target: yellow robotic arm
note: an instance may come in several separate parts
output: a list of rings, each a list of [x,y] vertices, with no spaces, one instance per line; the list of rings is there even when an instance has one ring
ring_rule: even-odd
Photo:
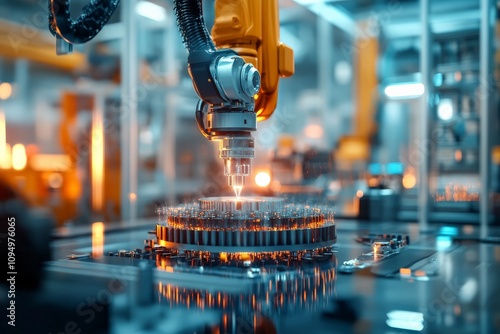
[[[251,160],[254,155],[254,140],[251,133],[257,129],[257,121],[269,118],[276,108],[279,77],[291,76],[294,71],[293,50],[279,41],[278,0],[215,0],[215,23],[212,30],[213,38],[209,35],[204,23],[201,0],[173,0],[178,27],[188,53],[188,68],[194,88],[201,100],[196,109],[196,121],[201,132],[206,138],[220,142],[219,156],[224,162],[224,172],[228,179],[228,184],[234,187],[237,196],[245,182],[245,177],[251,174]],[[78,19],[72,20],[70,13],[70,0],[49,0],[49,29],[57,37],[57,54],[71,53],[73,43],[84,43],[93,38],[109,19],[119,3],[119,0],[91,1]]]
[[[278,87],[279,77],[288,77],[294,74],[294,64],[293,49],[279,41],[279,25],[278,0],[215,0],[215,21],[212,30],[212,38],[218,48],[229,48],[237,52],[247,63],[251,63],[259,72],[261,76],[261,84],[259,92],[255,97],[255,109],[258,121],[267,119],[271,116],[275,109],[277,102]]]
[[[278,0],[215,0],[215,20],[211,37],[206,29],[203,19],[200,0],[174,0],[174,8],[177,18],[177,24],[188,53],[188,68],[195,89],[201,100],[197,107],[196,118],[200,131],[210,140],[220,141],[219,157],[224,160],[224,173],[228,178],[228,184],[234,188],[237,196],[245,183],[245,177],[251,174],[251,160],[254,156],[254,140],[250,133],[257,130],[257,121],[269,118],[276,107],[279,76],[291,76],[294,71],[293,50],[279,41]]]

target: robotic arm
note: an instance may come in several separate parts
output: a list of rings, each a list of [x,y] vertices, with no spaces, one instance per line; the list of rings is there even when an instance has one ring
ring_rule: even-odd
[[[220,141],[219,157],[224,160],[224,172],[228,179],[228,184],[233,187],[238,197],[245,182],[245,177],[251,174],[251,160],[254,156],[254,140],[250,133],[256,130],[257,120],[264,120],[270,117],[276,107],[279,76],[288,77],[294,73],[293,50],[279,41],[278,0],[215,0],[215,22],[212,31],[213,41],[208,32],[203,21],[201,0],[174,0],[174,9],[177,19],[177,24],[188,53],[188,68],[195,90],[200,98],[195,114],[198,127],[206,139]],[[71,52],[71,43],[83,43],[93,38],[107,22],[120,0],[91,0],[80,17],[76,21],[71,20],[69,13],[69,0],[49,0],[49,28],[56,37],[58,54]]]
[[[196,118],[200,130],[208,139],[220,141],[219,157],[224,160],[224,172],[228,179],[228,184],[233,187],[238,197],[245,182],[245,177],[251,174],[251,160],[254,156],[254,140],[250,133],[256,130],[257,120],[267,119],[274,111],[277,100],[277,91],[279,76],[290,76],[294,73],[293,51],[287,46],[279,42],[279,24],[277,0],[215,0],[215,21],[212,31],[214,45],[203,22],[201,0],[174,0],[174,9],[176,13],[178,26],[189,54],[188,58],[189,72],[196,91],[201,99],[196,112]]]

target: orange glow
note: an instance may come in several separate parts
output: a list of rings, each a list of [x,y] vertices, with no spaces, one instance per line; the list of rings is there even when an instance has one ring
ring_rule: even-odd
[[[426,276],[426,272],[423,270],[416,270],[414,274],[416,275],[414,276],[420,277],[424,277]]]
[[[22,144],[15,144],[12,148],[12,168],[16,170],[23,170],[26,166],[27,162],[27,158],[25,148],[26,147]]]
[[[98,212],[102,210],[103,202],[103,189],[104,167],[104,140],[102,115],[99,111],[95,110],[93,116],[92,125],[91,150],[92,172],[91,176],[92,184],[92,206],[93,210]]]
[[[364,193],[362,190],[357,190],[356,195],[359,199],[360,198],[363,197]]]
[[[305,127],[304,132],[306,137],[314,139],[319,139],[323,137],[324,131],[323,127],[321,125],[315,124],[310,124]]]
[[[165,266],[164,270],[167,272],[171,272],[170,273],[174,272],[174,268],[171,266]]]
[[[12,85],[9,83],[5,82],[1,84],[0,85],[0,98],[1,100],[5,100],[9,98],[11,96],[12,92]]]
[[[5,146],[4,159],[0,158],[0,168],[4,169],[8,169],[12,168],[12,163],[11,154],[12,156],[11,148],[10,144],[6,144]]]
[[[402,179],[402,184],[405,189],[410,189],[415,187],[416,183],[416,178],[414,174],[405,174]]]
[[[454,154],[455,160],[455,161],[459,162],[462,160],[463,154],[462,156],[462,151],[460,150],[456,150]]]
[[[101,222],[97,222],[92,224],[92,257],[96,259],[102,257],[103,255],[104,243],[104,224]]]
[[[137,195],[135,193],[131,193],[129,194],[129,198],[131,201],[135,201],[137,199]]]
[[[61,188],[63,183],[63,176],[59,173],[51,173],[48,177],[48,184],[50,188],[55,189]]]
[[[7,146],[6,139],[6,123],[5,116],[3,112],[0,112],[0,168],[7,168],[6,165],[6,144]]]
[[[63,172],[69,170],[72,165],[70,157],[68,155],[60,154],[36,154],[31,157],[29,164],[31,168],[36,171],[54,171]]]
[[[255,177],[255,181],[258,187],[265,187],[269,185],[271,181],[271,178],[268,172],[259,172]]]
[[[227,261],[227,253],[223,252],[221,252],[220,255],[220,260],[224,262]]]
[[[410,276],[411,276],[411,269],[409,268],[400,268],[400,275],[405,277]]]
[[[251,260],[251,255],[248,253],[239,253],[240,260],[243,261]]]

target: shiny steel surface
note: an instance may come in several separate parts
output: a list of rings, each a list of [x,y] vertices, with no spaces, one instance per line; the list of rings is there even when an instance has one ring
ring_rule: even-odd
[[[155,271],[155,280],[160,298],[158,305],[166,305],[167,310],[189,307],[191,317],[201,310],[216,309],[228,310],[230,314],[222,312],[221,323],[229,325],[227,332],[232,333],[230,325],[232,320],[236,328],[251,328],[246,332],[252,332],[253,321],[244,315],[268,316],[274,323],[278,333],[378,333],[383,334],[406,333],[494,333],[500,332],[500,244],[477,242],[479,227],[471,225],[432,226],[432,231],[421,235],[417,223],[364,223],[354,220],[336,220],[338,240],[333,249],[338,265],[370,250],[370,246],[354,242],[358,235],[386,233],[409,235],[412,241],[409,250],[429,249],[438,251],[426,261],[433,266],[433,270],[422,268],[427,274],[420,279],[414,275],[407,277],[382,278],[372,274],[370,268],[347,275],[336,272],[323,291],[323,271],[313,274],[314,280],[290,280],[294,268],[280,265],[270,285],[265,276],[249,279],[245,267],[231,267],[235,270],[241,269],[245,276],[229,277],[229,271],[225,271],[225,276],[210,274],[210,267],[192,273],[186,272],[186,262],[161,257],[162,269]],[[82,254],[90,251],[90,239],[86,233],[75,228],[78,238],[65,229],[58,234],[59,239],[52,243],[54,261],[47,265],[45,272],[51,298],[66,298],[87,285],[97,286],[100,281],[105,285],[119,278],[128,279],[127,271],[118,261],[134,267],[140,259],[112,257],[117,262],[104,265],[87,262],[60,260],[70,253]],[[142,244],[153,221],[149,221],[142,230],[106,233],[105,253],[119,248],[134,249]],[[500,236],[500,227],[490,226],[491,236]],[[419,331],[396,328],[395,325],[419,327]],[[88,294],[77,301],[71,310],[73,317],[76,306],[87,298]],[[82,326],[86,318],[76,317],[75,322]],[[43,318],[39,312],[33,312],[32,317]],[[73,282],[70,289],[65,289],[65,282]],[[185,319],[170,319],[172,325]],[[320,289],[316,289],[316,276],[320,281]],[[334,312],[340,308],[346,312]],[[313,303],[315,297],[319,302]]]

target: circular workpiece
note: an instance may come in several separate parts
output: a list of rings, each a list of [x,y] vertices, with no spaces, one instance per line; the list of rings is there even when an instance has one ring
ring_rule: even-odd
[[[163,246],[189,250],[216,252],[263,252],[309,250],[330,246],[336,242],[336,230],[331,209],[324,207],[316,207],[298,204],[285,204],[282,198],[264,197],[211,197],[199,199],[197,203],[168,208],[168,207],[159,208],[160,220],[156,230],[158,243]]]

